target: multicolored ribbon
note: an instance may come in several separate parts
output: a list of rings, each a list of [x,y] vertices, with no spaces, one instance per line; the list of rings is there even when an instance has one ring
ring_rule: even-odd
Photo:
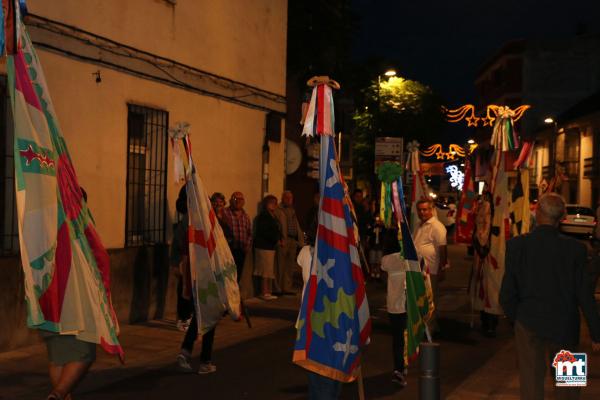
[[[320,83],[313,88],[312,94],[307,113],[306,113],[302,135],[309,137],[313,137],[316,135],[334,135],[335,121],[332,88],[328,85],[324,83]]]
[[[492,146],[501,151],[508,151],[513,150],[519,147],[519,142],[517,133],[514,127],[514,122],[515,112],[507,107],[498,107],[497,113],[498,117],[495,122],[491,142]]]

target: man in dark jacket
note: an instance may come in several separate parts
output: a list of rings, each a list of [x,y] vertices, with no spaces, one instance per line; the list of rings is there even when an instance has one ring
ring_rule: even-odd
[[[557,226],[565,211],[565,203],[560,195],[552,193],[542,196],[536,214],[538,224],[532,233],[514,238],[507,243],[505,272],[500,293],[500,302],[508,318],[514,322],[516,347],[519,364],[521,399],[544,399],[544,371],[559,350],[577,351],[580,333],[579,309],[583,312],[591,334],[593,350],[600,351],[600,319],[586,267],[586,247],[577,240],[560,235]],[[578,387],[555,387],[555,399],[577,399],[579,395]]]

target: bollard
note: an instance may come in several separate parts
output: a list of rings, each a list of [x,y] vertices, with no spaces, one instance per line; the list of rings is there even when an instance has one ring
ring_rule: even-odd
[[[420,344],[419,364],[420,366],[419,389],[419,400],[440,400],[440,383],[439,372],[440,350],[440,345],[437,343],[427,343],[425,342]]]

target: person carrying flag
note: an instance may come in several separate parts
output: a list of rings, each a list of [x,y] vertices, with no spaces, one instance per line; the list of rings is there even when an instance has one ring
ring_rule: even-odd
[[[407,263],[402,255],[400,244],[398,240],[398,229],[388,229],[384,235],[383,252],[384,255],[381,261],[381,269],[387,273],[387,310],[390,321],[392,333],[392,346],[394,362],[394,369],[392,375],[392,381],[403,387],[407,385],[406,377],[407,373],[407,369],[404,360],[405,345],[404,340],[404,333],[407,325],[406,302],[406,277]]]
[[[437,304],[439,297],[439,281],[444,279],[444,271],[447,266],[447,234],[446,229],[442,223],[433,215],[433,205],[430,199],[422,199],[417,202],[417,211],[421,223],[416,229],[413,236],[417,252],[423,259],[425,266],[425,271],[429,273],[430,278],[434,304]],[[431,334],[439,332],[436,307],[428,324]]]

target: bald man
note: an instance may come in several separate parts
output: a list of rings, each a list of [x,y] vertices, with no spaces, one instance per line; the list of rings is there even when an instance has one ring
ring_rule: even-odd
[[[558,223],[565,213],[565,202],[558,194],[552,193],[541,196],[536,213],[537,227],[529,234],[516,237],[508,241],[505,262],[505,272],[500,293],[500,302],[507,316],[514,324],[516,346],[519,365],[521,399],[544,400],[544,379],[546,367],[551,365],[555,355],[562,349],[577,352],[580,333],[580,309],[586,319],[593,342],[592,346],[594,351],[600,350],[600,319],[586,267],[587,254],[585,246],[577,240],[561,235],[558,230]],[[555,399],[579,399],[579,387],[555,387]]]

